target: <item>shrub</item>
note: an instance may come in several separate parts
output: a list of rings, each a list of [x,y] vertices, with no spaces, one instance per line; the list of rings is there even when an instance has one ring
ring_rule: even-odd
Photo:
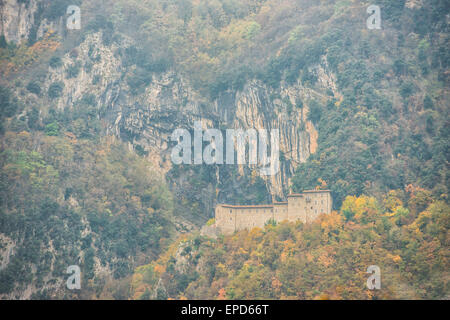
[[[429,97],[431,96],[426,95],[424,99],[424,103],[423,101],[424,107],[426,109],[432,109],[433,107],[433,102],[431,98]]]
[[[45,126],[45,134],[48,136],[58,136],[59,134],[59,126],[57,122],[53,122]]]
[[[55,82],[51,84],[48,90],[48,94],[49,98],[53,99],[58,98],[62,95],[62,92],[64,88],[64,84],[61,82]]]
[[[404,83],[400,88],[400,95],[405,99],[412,95],[414,91],[414,85],[410,82],[406,83]]]
[[[62,61],[60,57],[55,56],[50,59],[49,64],[51,68],[56,69],[62,66]]]
[[[322,110],[322,108],[316,100],[312,100],[310,103],[309,107],[309,111],[308,118],[315,124],[316,124],[320,121]]]
[[[28,84],[26,88],[28,91],[37,95],[40,95],[41,91],[41,89],[38,83],[34,81],[33,81],[29,83]]]
[[[0,35],[0,48],[5,48],[7,47],[7,43],[6,39],[4,35]]]
[[[78,63],[76,63],[69,66],[66,72],[66,77],[67,79],[76,78],[78,76],[80,69],[80,67]]]
[[[96,100],[96,96],[93,94],[84,94],[80,102],[81,104],[89,106],[94,106],[94,108],[97,104]]]
[[[4,118],[5,117],[12,117],[16,112],[18,107],[18,103],[16,98],[12,95],[11,91],[7,88],[2,86],[0,86],[0,119]]]

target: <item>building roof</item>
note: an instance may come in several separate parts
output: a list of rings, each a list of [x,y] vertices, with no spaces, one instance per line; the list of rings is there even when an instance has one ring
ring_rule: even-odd
[[[218,206],[221,206],[225,208],[245,208],[249,209],[254,208],[273,208],[273,206],[272,204],[264,205],[235,205],[221,204]]]
[[[216,205],[226,208],[246,209],[259,208],[272,208],[276,205],[286,205],[289,203],[287,202],[274,202],[273,204],[259,205],[238,205],[220,204]],[[288,195],[288,199],[290,197],[302,197],[306,194],[317,193],[323,193],[327,192],[328,193],[332,191],[328,190],[306,190],[301,193],[293,194]]]
[[[329,193],[332,191],[328,190],[306,190],[301,193],[297,193],[288,195],[288,197],[301,197],[305,195],[303,194],[320,193]]]

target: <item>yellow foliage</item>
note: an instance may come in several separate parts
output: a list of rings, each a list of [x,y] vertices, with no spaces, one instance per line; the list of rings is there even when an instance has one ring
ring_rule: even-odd
[[[402,258],[398,255],[394,256],[393,256],[392,260],[396,263],[398,264],[399,263],[402,261]]]
[[[370,197],[363,195],[359,197],[353,196],[347,196],[343,203],[341,208],[341,212],[349,211],[353,213],[355,218],[359,221],[364,218],[367,218],[376,214],[379,210],[377,201],[374,197]]]
[[[399,198],[399,192],[395,190],[391,190],[386,198],[383,202],[386,208],[387,209],[392,212],[393,212],[395,208],[399,206],[403,206],[403,202]]]
[[[327,268],[333,264],[335,263],[335,261],[333,257],[331,256],[326,252],[322,252],[322,254],[320,254],[317,260],[319,264],[320,264]]]
[[[154,271],[159,275],[160,275],[164,273],[165,271],[165,267],[161,265],[157,264],[156,266],[155,264]]]

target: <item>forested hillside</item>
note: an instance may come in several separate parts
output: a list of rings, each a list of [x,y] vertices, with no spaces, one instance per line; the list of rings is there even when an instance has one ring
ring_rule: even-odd
[[[5,268],[0,271],[0,293],[7,293],[23,289],[30,285],[39,290],[34,298],[56,297],[54,289],[62,285],[61,281],[68,265],[78,264],[83,267],[83,281],[91,284],[91,289],[102,288],[103,283],[96,283],[97,275],[113,279],[122,278],[130,273],[137,265],[157,257],[164,248],[173,227],[171,220],[173,208],[173,199],[162,179],[153,173],[146,162],[128,151],[120,143],[105,139],[97,142],[103,147],[95,146],[93,142],[77,139],[73,136],[60,137],[23,132],[19,133],[5,133],[3,143],[9,147],[1,154],[2,178],[1,192],[3,209],[0,213],[2,244],[7,253],[12,249],[14,254],[9,257]]]
[[[449,212],[449,74],[450,59],[449,28],[450,4],[448,0],[321,0],[0,0],[0,299],[23,298],[256,298],[285,299],[448,298]],[[178,127],[192,131],[197,120],[209,128],[228,129],[276,128],[280,130],[280,173],[274,177],[260,177],[252,166],[172,164],[170,135]],[[331,189],[335,212],[310,225],[285,223],[217,239],[198,236],[198,231],[214,214],[215,204],[262,204],[285,200],[288,194],[314,188]],[[385,291],[366,291],[365,268],[373,263],[382,267]],[[66,269],[70,265],[80,265],[83,277],[81,291],[65,289]],[[81,7],[81,29],[73,30],[66,27],[68,5]],[[374,4],[381,8],[381,29],[367,29],[368,6]]]
[[[398,190],[388,193],[381,203],[371,196],[347,197],[340,211],[321,216],[318,220],[310,224],[295,223],[268,224],[263,230],[256,228],[250,231],[242,231],[232,236],[220,237],[216,240],[195,235],[176,242],[161,258],[151,264],[137,268],[130,284],[130,296],[136,299],[158,298],[193,299],[441,299],[448,299],[448,229],[450,225],[449,207],[445,202],[432,200],[429,190],[410,188],[406,191]],[[371,291],[366,288],[367,266],[376,264],[382,271],[382,290]]]

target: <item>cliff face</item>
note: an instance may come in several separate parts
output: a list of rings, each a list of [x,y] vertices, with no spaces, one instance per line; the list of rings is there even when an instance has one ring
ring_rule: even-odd
[[[40,8],[43,3],[49,1],[35,0],[30,1],[8,0],[0,0],[0,35],[4,35],[6,42],[22,43],[27,41],[30,39],[34,40],[43,36],[48,29],[57,30],[61,35],[64,31],[63,26],[63,18],[61,17],[51,20],[41,16],[42,12]]]
[[[296,101],[309,97],[312,93],[298,84],[294,86],[282,88],[282,92],[275,92],[260,82],[255,80],[247,83],[242,91],[226,93],[210,104],[196,94],[189,85],[180,80],[172,72],[159,76],[146,90],[146,93],[137,98],[131,98],[126,94],[121,94],[122,102],[115,103],[115,107],[109,109],[109,113],[115,120],[109,123],[108,128],[109,132],[120,135],[124,138],[128,137],[133,145],[139,144],[162,169],[166,170],[171,168],[169,140],[171,133],[178,128],[192,128],[194,121],[201,121],[204,129],[208,128],[249,129],[280,129],[280,150],[286,160],[282,162],[280,174],[267,178],[272,193],[281,196],[288,186],[288,178],[294,171],[297,164],[306,160],[310,154],[314,152],[317,144],[317,133],[312,123],[307,120],[308,107],[292,110],[289,116],[286,111],[290,104],[295,106]],[[279,98],[271,99],[273,94],[278,94]]]
[[[22,98],[29,106],[49,105],[60,110],[72,108],[87,95],[94,97],[97,108],[102,110],[102,120],[107,134],[114,135],[129,142],[130,149],[135,148],[142,150],[155,166],[165,173],[171,168],[170,152],[173,144],[170,144],[170,135],[177,128],[193,128],[194,121],[201,121],[204,128],[265,129],[280,129],[280,147],[281,169],[278,175],[265,177],[270,194],[282,197],[288,193],[289,180],[298,164],[305,161],[317,148],[317,132],[312,122],[308,120],[309,101],[324,99],[318,91],[306,87],[299,81],[292,85],[282,84],[279,89],[274,89],[257,80],[248,81],[241,91],[224,93],[212,102],[200,95],[179,75],[172,71],[156,75],[142,93],[133,95],[124,78],[131,69],[123,66],[120,56],[116,54],[119,47],[128,45],[127,40],[120,44],[104,45],[100,32],[89,35],[76,49],[62,57],[62,66],[47,69],[41,90],[46,93],[53,83],[62,83],[63,87],[60,97],[52,100],[45,98],[37,100],[35,94],[21,92]],[[327,66],[325,62],[311,69],[318,77],[318,87],[336,91],[333,77],[328,71]],[[75,76],[67,77],[68,69],[75,67],[80,70]],[[43,115],[47,110],[40,110]]]
[[[310,100],[324,101],[328,98],[319,93],[327,90],[333,92],[339,98],[334,77],[330,72],[325,59],[308,70],[319,79],[313,89],[299,81],[290,85],[282,83],[280,87],[275,89],[258,80],[248,80],[240,91],[228,91],[219,95],[213,102],[193,89],[185,78],[174,70],[153,74],[151,82],[139,93],[132,92],[126,80],[135,67],[126,65],[120,51],[135,44],[133,40],[124,37],[119,41],[112,41],[106,45],[101,32],[88,34],[79,45],[63,56],[61,65],[50,67],[43,72],[41,88],[46,94],[56,82],[63,85],[61,93],[58,98],[38,97],[32,93],[17,89],[17,93],[27,106],[39,108],[42,119],[51,108],[75,110],[84,97],[90,96],[98,111],[98,116],[107,134],[116,136],[129,143],[130,149],[140,150],[162,173],[168,173],[172,166],[170,156],[172,145],[169,137],[176,128],[192,129],[195,121],[202,121],[203,128],[238,129],[280,129],[280,170],[278,175],[263,177],[272,196],[284,197],[289,191],[289,180],[299,163],[305,162],[311,154],[316,151],[318,133],[308,116]],[[62,17],[50,23],[45,19],[39,21],[39,26],[35,25],[34,18],[37,8],[36,1],[21,5],[15,1],[7,1],[1,6],[2,22],[2,30],[7,41],[18,42],[30,36],[32,29],[37,31],[37,39],[50,27],[61,34]],[[220,197],[220,192],[211,185],[205,189],[200,201],[204,203],[208,215],[212,215],[215,203],[223,201]],[[220,173],[216,172],[217,184],[221,181]],[[69,71],[74,68],[78,71],[68,76]],[[49,106],[47,110],[42,109],[42,105]],[[242,166],[238,171],[243,174]]]
[[[0,34],[5,36],[6,41],[18,43],[27,39],[32,27],[34,23],[34,14],[37,9],[37,2],[33,1],[26,3],[20,3],[16,0],[2,0],[0,3]]]

